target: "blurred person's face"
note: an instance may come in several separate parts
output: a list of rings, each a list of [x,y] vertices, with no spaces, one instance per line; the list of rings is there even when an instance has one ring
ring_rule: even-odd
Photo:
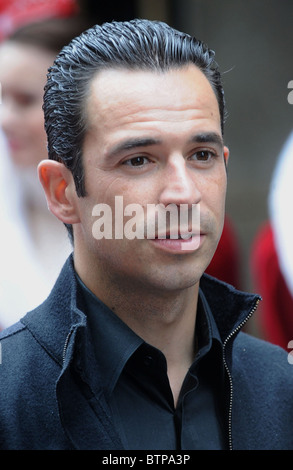
[[[10,156],[16,165],[23,167],[36,166],[43,158],[47,158],[46,141],[46,136],[44,128],[44,120],[42,108],[44,83],[45,85],[47,70],[52,64],[55,57],[53,53],[34,46],[21,44],[17,42],[7,41],[0,46],[0,80],[2,91],[2,102],[0,105],[0,124],[6,136],[10,152]]]

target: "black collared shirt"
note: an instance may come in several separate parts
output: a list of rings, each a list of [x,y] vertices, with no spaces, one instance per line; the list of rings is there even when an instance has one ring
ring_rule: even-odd
[[[166,359],[162,352],[147,343],[135,333],[109,309],[79,280],[85,300],[86,312],[91,330],[97,359],[104,380],[102,385],[113,414],[113,420],[125,449],[138,450],[138,449],[159,450],[226,449],[226,444],[224,428],[222,399],[224,370],[221,351],[222,347],[217,328],[201,291],[199,297],[197,317],[197,335],[199,339],[197,355],[184,380],[176,408],[168,379]]]

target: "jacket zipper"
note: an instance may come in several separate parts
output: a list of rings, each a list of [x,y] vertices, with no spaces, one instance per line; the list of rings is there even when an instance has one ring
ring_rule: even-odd
[[[68,346],[69,340],[71,336],[73,331],[71,330],[68,334],[65,341],[63,349],[62,359],[62,363],[64,367],[65,359],[66,351]]]
[[[232,416],[233,394],[233,385],[232,376],[228,367],[226,360],[226,346],[228,342],[246,323],[251,317],[254,313],[257,308],[261,298],[258,298],[254,306],[250,311],[246,318],[239,324],[237,328],[230,333],[226,339],[223,344],[223,362],[229,379],[230,387],[230,400],[229,404],[228,425],[229,450],[233,450],[232,437]]]

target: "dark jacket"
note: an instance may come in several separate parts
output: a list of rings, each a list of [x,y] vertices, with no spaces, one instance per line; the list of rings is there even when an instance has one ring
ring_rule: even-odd
[[[48,299],[40,306],[28,314],[19,322],[0,334],[1,353],[0,376],[0,449],[100,449],[107,450],[122,449],[122,445],[113,425],[106,398],[102,391],[98,364],[95,358],[86,316],[83,312],[82,297],[75,277],[72,259],[69,257]],[[227,375],[227,395],[226,412],[230,445],[234,449],[293,449],[293,366],[289,364],[286,351],[238,331],[256,308],[258,300],[256,296],[243,293],[204,274],[201,282],[201,288],[217,322],[223,343],[223,359]]]

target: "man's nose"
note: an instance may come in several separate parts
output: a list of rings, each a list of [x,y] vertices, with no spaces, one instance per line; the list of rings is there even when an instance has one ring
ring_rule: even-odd
[[[195,178],[194,170],[188,167],[186,160],[182,155],[173,155],[168,161],[166,165],[164,175],[162,175],[163,180],[162,185],[162,190],[160,196],[160,202],[166,206],[169,204],[174,204],[178,205],[183,204],[198,204],[201,199],[201,194],[196,183]]]

